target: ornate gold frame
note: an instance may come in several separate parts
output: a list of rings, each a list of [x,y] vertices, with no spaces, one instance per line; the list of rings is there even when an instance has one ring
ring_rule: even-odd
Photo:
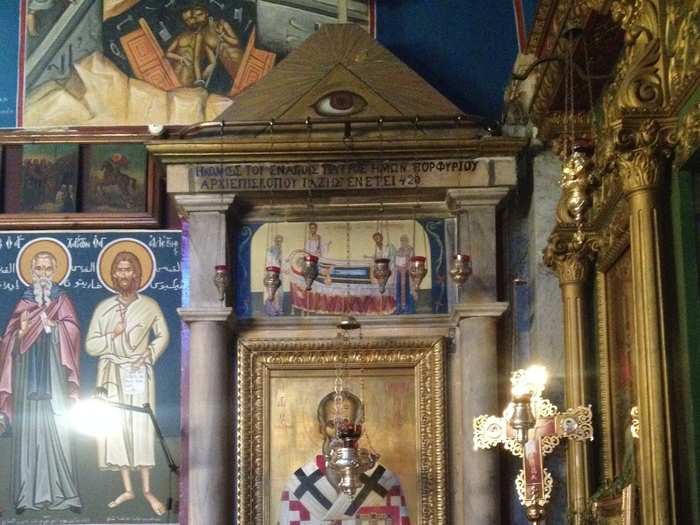
[[[264,480],[271,459],[264,454],[269,438],[265,423],[265,415],[269,405],[270,371],[284,369],[334,370],[339,366],[364,369],[373,368],[408,368],[413,370],[415,385],[416,421],[419,444],[418,470],[419,474],[419,525],[445,525],[447,521],[447,495],[445,363],[445,339],[384,338],[378,339],[268,340],[243,340],[238,342],[237,367],[237,435],[236,455],[237,461],[236,502],[237,523],[252,525],[266,525],[265,503],[269,498]]]
[[[607,281],[608,272],[630,246],[629,229],[629,207],[625,199],[620,199],[615,207],[612,218],[598,237],[595,279],[595,317],[598,357],[598,381],[600,401],[599,410],[602,428],[600,428],[603,478],[613,480],[615,462],[613,446],[612,402],[613,394],[611,369],[609,317],[609,300],[610,292]]]
[[[595,522],[601,525],[633,525],[637,523],[637,515],[635,510],[636,500],[636,489],[634,485],[628,485],[623,488],[621,493],[616,496],[602,498],[593,504],[593,511]]]

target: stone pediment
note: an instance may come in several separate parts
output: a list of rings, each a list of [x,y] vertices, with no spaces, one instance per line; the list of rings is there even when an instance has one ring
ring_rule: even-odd
[[[364,108],[351,114],[352,118],[429,115],[458,115],[460,110],[399,59],[377,42],[359,26],[351,24],[331,24],[323,26],[261,80],[236,97],[233,105],[221,114],[217,120],[235,121],[258,120],[284,120],[324,117],[315,108],[316,103],[331,92],[347,91],[360,96],[366,104]]]

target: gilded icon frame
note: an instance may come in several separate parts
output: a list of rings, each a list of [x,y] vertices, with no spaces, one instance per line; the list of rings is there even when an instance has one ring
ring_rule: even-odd
[[[416,525],[445,525],[447,521],[446,400],[445,358],[446,344],[444,339],[394,338],[339,338],[316,340],[239,340],[237,356],[237,380],[236,453],[237,464],[236,497],[237,522],[258,525],[271,525],[271,509],[279,496],[271,492],[271,457],[280,458],[271,449],[272,389],[276,378],[288,373],[299,373],[324,377],[324,389],[333,388],[332,379],[339,369],[366,376],[389,377],[397,373],[408,374],[413,386],[413,404],[415,427],[412,439],[416,454],[414,472],[417,485],[416,498],[417,516],[410,516]],[[381,454],[382,443],[373,444]]]
[[[622,199],[615,204],[613,216],[601,236],[595,274],[595,314],[598,354],[599,400],[601,428],[600,432],[601,436],[602,474],[604,479],[610,481],[621,478],[623,474],[622,464],[624,459],[616,449],[617,431],[622,428],[618,422],[613,421],[616,417],[613,405],[619,394],[615,379],[616,367],[613,337],[620,326],[613,326],[617,305],[614,300],[624,294],[621,290],[613,291],[610,283],[611,277],[619,265],[624,264],[623,259],[631,257],[631,250],[629,230],[629,208],[626,200]],[[630,348],[630,372],[634,378],[635,357],[634,348]],[[632,378],[632,404],[636,405],[636,387]],[[631,333],[635,330],[632,311]],[[631,425],[632,420],[630,415],[629,420]]]

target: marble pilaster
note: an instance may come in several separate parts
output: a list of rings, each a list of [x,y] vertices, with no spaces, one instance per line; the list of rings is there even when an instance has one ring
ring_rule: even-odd
[[[461,485],[461,507],[454,509],[453,523],[468,523],[472,525],[493,525],[501,522],[500,482],[498,450],[473,450],[473,419],[482,414],[499,414],[503,408],[499,407],[497,350],[498,340],[498,320],[507,308],[507,303],[492,302],[475,304],[471,303],[458,305],[453,315],[453,322],[456,330],[455,342],[458,347],[455,365],[455,375],[459,372],[457,380],[452,385],[452,395],[457,395],[460,401],[461,417],[456,418],[461,424],[461,428],[455,430],[461,434],[459,453],[451,456],[452,460],[461,467],[462,478],[455,481]],[[455,387],[459,388],[459,392],[454,392]]]
[[[446,202],[455,219],[452,244],[454,251],[471,255],[473,275],[460,287],[453,285],[452,294],[455,352],[448,358],[448,376],[450,392],[450,414],[460,414],[451,418],[451,457],[453,462],[452,479],[452,522],[482,525],[500,523],[500,492],[498,451],[473,451],[473,418],[484,413],[498,413],[498,319],[507,308],[507,304],[497,302],[497,255],[496,208],[511,188],[505,187],[454,189],[448,191]]]
[[[187,509],[188,523],[228,523],[232,514],[232,501],[234,473],[231,451],[233,447],[232,432],[230,382],[233,372],[230,339],[227,326],[232,317],[232,310],[221,301],[213,280],[215,264],[226,264],[227,244],[226,224],[228,211],[234,199],[234,195],[176,195],[176,202],[188,216],[190,237],[190,303],[179,310],[180,316],[190,327],[188,399],[188,415],[186,423],[188,446],[187,485]]]

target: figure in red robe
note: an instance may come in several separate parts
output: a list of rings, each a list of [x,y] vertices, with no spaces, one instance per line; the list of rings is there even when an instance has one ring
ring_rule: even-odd
[[[0,435],[10,431],[13,438],[13,466],[11,474],[12,500],[17,514],[29,510],[68,510],[79,511],[82,507],[77,484],[74,453],[72,449],[68,411],[79,392],[79,359],[80,331],[75,309],[69,297],[53,280],[56,273],[56,258],[50,252],[38,252],[31,260],[32,283],[27,288],[15,308],[0,342]]]

